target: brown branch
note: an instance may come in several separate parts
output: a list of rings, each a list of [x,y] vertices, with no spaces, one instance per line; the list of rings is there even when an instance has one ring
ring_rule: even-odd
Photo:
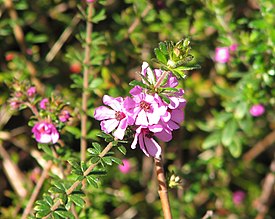
[[[275,155],[274,153],[274,158],[270,166],[270,171],[266,176],[264,180],[264,182],[262,186],[262,192],[260,197],[259,198],[255,203],[258,214],[255,219],[264,219],[266,214],[268,211],[271,200],[274,198],[273,193],[274,195],[275,176],[274,174],[275,170]]]
[[[252,160],[264,151],[275,142],[275,130],[270,133],[264,138],[254,145],[249,151],[245,153],[243,157],[244,161],[249,162]]]
[[[25,198],[27,194],[27,191],[25,187],[23,186],[27,184],[27,179],[24,178],[20,170],[17,165],[14,164],[10,157],[10,156],[3,146],[2,143],[1,139],[0,141],[0,156],[2,157],[3,161],[3,167],[6,175],[11,185],[14,190],[21,198]]]
[[[172,217],[169,200],[167,186],[164,172],[162,159],[160,158],[161,159],[154,158],[156,172],[159,185],[159,194],[162,206],[163,213],[164,215],[164,219],[172,219]]]
[[[53,162],[51,161],[52,160],[48,161],[43,171],[41,176],[38,181],[36,186],[32,194],[24,211],[21,219],[26,219],[30,212],[31,212],[32,208],[32,207],[34,203],[37,198],[46,178],[47,178],[49,172],[51,167],[52,167]]]
[[[48,53],[45,58],[47,62],[51,62],[59,51],[64,44],[68,39],[72,33],[75,27],[79,22],[80,21],[80,17],[77,15],[75,15],[70,24],[64,31]]]
[[[86,179],[84,178],[83,180],[79,181],[75,181],[73,185],[66,191],[67,196],[69,196],[80,184],[85,182]],[[113,146],[112,142],[110,142],[99,155],[100,158],[104,157],[112,148]],[[98,162],[91,165],[89,167],[83,174],[84,177],[88,176],[91,172],[97,165],[100,161],[98,161]],[[51,208],[51,210],[52,212],[56,210],[60,205],[61,203],[60,198]],[[45,219],[46,219],[50,217],[51,216],[51,212],[50,214],[42,218]]]
[[[92,19],[93,7],[93,3],[88,3],[88,12],[86,28],[86,39],[84,63],[83,83],[82,102],[81,126],[81,161],[85,161],[86,157],[87,139],[86,140],[87,132],[87,121],[88,117],[87,114],[87,109],[89,93],[88,92],[89,80],[90,62],[90,56],[91,46],[92,40],[91,42],[92,26]]]

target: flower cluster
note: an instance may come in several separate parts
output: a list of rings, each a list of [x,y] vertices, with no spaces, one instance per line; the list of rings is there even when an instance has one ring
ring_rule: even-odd
[[[131,96],[124,98],[120,97],[114,98],[104,94],[103,103],[109,107],[101,106],[95,109],[94,118],[101,121],[100,125],[102,130],[107,133],[111,133],[118,139],[122,140],[128,127],[135,131],[134,138],[130,148],[135,149],[138,144],[140,149],[148,156],[159,158],[161,154],[161,147],[154,138],[155,137],[165,142],[172,140],[172,131],[176,129],[180,128],[180,124],[184,119],[184,115],[183,108],[185,107],[186,101],[182,96],[185,92],[181,89],[176,89],[178,83],[177,79],[169,72],[165,72],[159,69],[152,70],[146,62],[143,63],[141,73],[143,80],[147,81],[150,85],[158,84],[160,87],[154,87],[150,90],[136,85],[130,92]],[[169,91],[171,92],[162,92],[167,88],[175,88]],[[170,101],[165,101],[160,97],[164,97]],[[163,77],[164,73],[168,76]],[[162,82],[159,81],[161,78]]]
[[[36,141],[40,143],[47,143],[55,144],[59,139],[59,134],[58,130],[62,128],[69,120],[71,116],[68,110],[63,109],[66,105],[61,101],[54,98],[45,98],[41,99],[40,95],[37,95],[37,91],[36,87],[32,86],[27,83],[23,82],[14,81],[13,87],[14,91],[9,101],[10,103],[10,107],[14,110],[28,108],[33,112],[35,120],[32,130],[34,136]]]

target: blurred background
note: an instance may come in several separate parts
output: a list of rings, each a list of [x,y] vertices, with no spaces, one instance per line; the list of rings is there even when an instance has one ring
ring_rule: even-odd
[[[275,219],[275,147],[275,118],[274,114],[275,96],[274,82],[275,46],[275,17],[274,1],[185,0],[156,0],[148,1],[120,0],[96,0],[94,4],[90,78],[89,85],[89,144],[94,141],[102,141],[96,136],[99,132],[99,122],[93,119],[94,108],[102,105],[102,95],[107,94],[113,96],[127,96],[131,88],[128,84],[132,79],[137,79],[143,61],[147,61],[153,67],[159,67],[150,61],[154,56],[154,50],[160,41],[178,41],[186,37],[190,38],[194,62],[201,65],[201,69],[187,72],[187,77],[178,85],[184,89],[187,102],[185,110],[185,120],[180,130],[174,132],[172,142],[161,143],[164,149],[165,169],[170,187],[169,194],[174,218],[207,218],[207,210],[213,213],[212,218],[247,219]],[[25,81],[37,87],[38,93],[42,96],[58,96],[64,101],[69,103],[68,107],[72,115],[69,125],[64,128],[61,134],[65,146],[63,162],[72,154],[79,153],[81,95],[84,52],[86,2],[69,0],[13,0],[0,0],[0,180],[0,218],[19,218],[27,204],[29,197],[45,166],[43,155],[32,138],[31,127],[27,125],[32,113],[28,109],[17,112],[10,104],[11,92]],[[99,188],[87,188],[86,208],[79,210],[81,218],[162,218],[161,206],[157,191],[157,185],[152,158],[146,158],[140,150],[131,150],[129,143],[126,155],[117,154],[124,162],[124,166],[111,165],[106,176],[102,177]],[[41,194],[49,188],[50,176],[44,184]]]

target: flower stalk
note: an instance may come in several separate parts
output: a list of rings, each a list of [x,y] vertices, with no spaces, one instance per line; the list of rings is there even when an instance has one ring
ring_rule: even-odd
[[[170,205],[167,186],[163,165],[163,162],[161,158],[160,159],[154,158],[155,168],[157,176],[158,183],[159,185],[159,189],[158,191],[160,198],[162,206],[163,213],[164,215],[164,219],[172,219],[172,217]]]

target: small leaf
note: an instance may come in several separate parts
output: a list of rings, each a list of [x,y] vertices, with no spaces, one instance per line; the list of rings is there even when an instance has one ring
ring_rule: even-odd
[[[159,50],[161,49],[155,48],[154,50],[156,57],[161,63],[166,64],[167,64],[167,59],[164,54]]]
[[[146,89],[148,88],[148,86],[142,82],[140,81],[134,80],[130,82],[129,85],[132,86],[139,86]]]
[[[159,44],[159,48],[161,52],[165,55],[169,55],[168,54],[167,48],[165,43],[161,42]]]
[[[66,131],[74,135],[75,137],[75,138],[79,139],[81,136],[81,132],[79,128],[71,126],[65,126]]]
[[[235,137],[232,142],[228,148],[230,152],[233,157],[237,158],[241,155],[242,151],[242,146],[240,140],[240,138],[236,137]]]
[[[102,150],[102,148],[100,144],[96,142],[93,142],[92,145],[97,152],[100,153]]]
[[[50,193],[64,193],[64,190],[62,190],[56,187],[51,187],[49,190]]]
[[[235,120],[233,119],[232,119],[228,121],[225,126],[222,132],[222,136],[221,141],[222,142],[224,146],[230,146],[230,145],[232,142],[234,138],[234,136],[237,130],[237,124]]]
[[[50,211],[50,207],[48,206],[46,202],[44,204],[40,205],[36,205],[34,208],[35,211]]]
[[[82,208],[84,207],[85,203],[85,202],[80,195],[71,195],[70,194],[69,199],[73,202],[78,206]]]
[[[60,208],[56,210],[55,209],[55,213],[59,215],[59,216],[63,218],[67,218],[74,219],[74,218],[73,214],[65,209],[60,209]]]
[[[118,146],[118,150],[124,155],[126,155],[127,151],[125,147],[122,145],[120,146]]]
[[[204,141],[202,145],[203,150],[204,149],[208,149],[212,147],[217,146],[219,143],[220,145],[220,134],[219,132],[215,132],[211,134],[204,140]]]
[[[87,168],[87,166],[85,162],[83,161],[81,161],[81,168],[82,172],[85,172]]]
[[[121,159],[114,157],[109,157],[112,161],[113,162],[120,165],[123,164]]]
[[[35,214],[36,216],[36,218],[42,218],[48,215],[51,211],[50,209],[48,210],[39,211]]]
[[[88,183],[92,186],[96,188],[98,188],[98,186],[97,182],[98,182],[97,178],[96,178],[93,176],[90,175],[86,177]]]
[[[100,160],[100,157],[99,156],[95,156],[90,159],[91,163],[95,164],[96,163]]]
[[[108,165],[112,165],[112,159],[109,157],[104,157],[103,156],[102,161]]]
[[[61,182],[57,181],[53,181],[52,184],[57,188],[63,191],[64,192],[65,192],[65,188],[63,184]]]

